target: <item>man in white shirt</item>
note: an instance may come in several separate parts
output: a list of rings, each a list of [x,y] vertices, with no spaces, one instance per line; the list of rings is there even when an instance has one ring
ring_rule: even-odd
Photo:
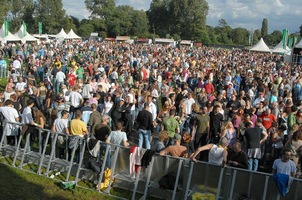
[[[272,172],[273,174],[278,173],[285,174],[294,177],[296,173],[296,167],[295,163],[291,160],[290,161],[291,155],[291,150],[286,148],[285,147],[282,151],[282,153],[281,158],[275,160],[273,164],[273,170]]]
[[[196,102],[195,101],[193,97],[193,93],[191,91],[190,93],[189,91],[188,96],[185,100],[184,103],[185,101],[185,106],[186,114],[188,114],[188,115],[192,113],[192,104]]]
[[[13,103],[11,100],[6,100],[4,104],[4,107],[0,107],[0,113],[2,113],[6,121],[9,122],[19,122],[19,115],[16,109],[14,108]],[[10,124],[8,123],[5,127],[3,131],[4,132],[5,132],[7,136],[13,136],[18,135],[19,126],[12,124]],[[11,139],[10,137],[7,139]]]
[[[153,123],[155,123],[155,122],[157,115],[157,110],[156,106],[153,102],[153,100],[152,102],[153,98],[150,94],[147,99],[147,102],[145,103],[149,104],[149,111],[152,115],[152,116]]]
[[[19,59],[19,55],[13,62],[13,68],[19,72],[21,74],[22,73],[21,70],[21,63]]]
[[[75,111],[78,110],[83,103],[84,101],[81,94],[78,91],[79,87],[78,86],[74,86],[74,88],[72,90],[69,95],[69,99],[71,103],[70,112],[70,119],[72,118]]]
[[[63,74],[62,69],[58,69],[60,70],[56,73],[56,79],[55,77],[56,81],[56,91],[55,91],[57,95],[59,92],[60,86],[63,85],[66,77],[64,73]]]
[[[23,78],[21,77],[19,77],[19,81],[20,82],[16,83],[16,89],[17,91],[21,91],[23,94],[26,90],[26,85],[27,85],[24,81],[23,83]]]

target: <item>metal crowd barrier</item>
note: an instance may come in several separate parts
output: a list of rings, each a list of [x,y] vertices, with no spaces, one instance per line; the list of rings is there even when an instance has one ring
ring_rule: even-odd
[[[290,189],[288,193],[285,197],[281,197],[271,174],[250,171],[242,169],[230,167],[222,167],[199,161],[195,163],[187,159],[168,156],[160,156],[156,153],[152,158],[148,168],[139,168],[135,176],[130,177],[130,163],[129,159],[130,153],[129,149],[118,145],[101,143],[105,148],[105,152],[99,152],[103,162],[100,174],[96,175],[88,166],[88,157],[91,156],[87,153],[86,146],[86,138],[65,135],[61,133],[54,133],[49,130],[39,129],[39,132],[35,148],[31,148],[30,133],[23,140],[24,146],[21,145],[22,137],[20,134],[15,136],[15,144],[8,144],[6,138],[9,128],[16,127],[21,130],[22,123],[3,123],[3,132],[0,144],[1,158],[10,157],[13,159],[12,166],[18,167],[24,170],[23,166],[31,163],[37,166],[37,170],[35,173],[49,177],[55,172],[61,172],[66,174],[64,181],[75,180],[77,186],[95,190],[116,197],[111,191],[112,188],[121,188],[131,192],[131,199],[140,199],[144,200],[153,197],[163,199],[192,199],[194,195],[198,194],[203,195],[217,199],[225,199],[229,200],[238,199],[243,195],[257,199],[268,200],[283,199],[287,200],[302,199],[302,194],[299,190],[302,184],[301,179],[294,179]],[[169,173],[175,174],[175,180],[173,190],[161,189],[159,182],[160,178]],[[108,188],[102,189],[99,187],[102,180],[105,169],[105,164],[109,154],[110,155],[111,167],[111,173]],[[83,186],[82,182],[87,180],[97,185],[97,187]],[[74,138],[75,140],[75,146],[70,150],[67,142]],[[65,143],[58,145],[59,137],[63,138]],[[75,162],[76,155],[80,156],[78,162]],[[58,156],[58,148],[61,148],[61,154]]]

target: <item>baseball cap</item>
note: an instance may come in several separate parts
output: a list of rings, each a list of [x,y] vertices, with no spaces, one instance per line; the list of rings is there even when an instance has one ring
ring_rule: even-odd
[[[182,137],[181,136],[180,134],[176,133],[174,136],[174,140],[180,141]]]

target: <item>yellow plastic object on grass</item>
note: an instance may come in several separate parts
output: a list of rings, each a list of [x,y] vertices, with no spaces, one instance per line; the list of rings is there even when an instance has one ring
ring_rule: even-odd
[[[213,194],[209,193],[194,193],[192,196],[192,200],[215,200],[216,198],[217,197]]]
[[[104,170],[103,178],[103,182],[100,183],[100,189],[103,189],[108,187],[109,185],[111,174],[111,172],[112,174],[111,169],[106,168],[108,169]],[[97,186],[96,186],[97,188],[99,187]]]

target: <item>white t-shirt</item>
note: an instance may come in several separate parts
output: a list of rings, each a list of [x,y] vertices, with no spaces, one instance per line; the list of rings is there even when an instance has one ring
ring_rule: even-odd
[[[119,131],[113,131],[109,134],[108,138],[111,144],[114,144],[123,145],[123,141],[127,141],[127,136],[125,132]]]
[[[26,86],[26,83],[24,82],[20,82],[22,83],[18,82],[16,85],[16,89],[20,91],[24,90]]]
[[[80,106],[81,101],[82,97],[81,94],[77,93],[79,92],[72,91],[69,95],[69,99],[71,103],[71,105],[75,107],[76,108]]]
[[[64,82],[65,78],[66,78],[65,74],[61,71],[57,72],[56,76],[56,80],[59,82]]]
[[[68,126],[68,119],[57,119],[54,121],[54,125],[56,129],[56,132],[61,133],[67,134],[66,133],[66,129]]]
[[[0,111],[3,115],[7,121],[12,122],[16,122],[16,118],[20,117],[19,116],[19,115],[16,109],[8,106],[4,106],[6,107],[0,107]]]
[[[25,124],[30,124],[33,120],[32,111],[31,113],[31,108],[27,107],[25,107],[22,114],[22,123]]]
[[[13,68],[18,69],[22,68],[21,67],[21,62],[17,59],[13,61]]]
[[[185,101],[185,106],[186,114],[191,114],[192,112],[192,104],[196,102],[195,101],[193,98],[187,98]]]
[[[209,152],[209,162],[210,164],[221,165],[223,164],[223,156],[224,148],[220,147],[216,146],[218,145],[213,145],[213,146]]]
[[[279,158],[274,161],[273,166],[273,167],[271,168],[276,169],[276,173],[287,174],[287,175],[291,175],[291,173],[295,173],[296,171],[296,167],[295,163],[291,160],[287,161],[289,162],[284,162]]]

